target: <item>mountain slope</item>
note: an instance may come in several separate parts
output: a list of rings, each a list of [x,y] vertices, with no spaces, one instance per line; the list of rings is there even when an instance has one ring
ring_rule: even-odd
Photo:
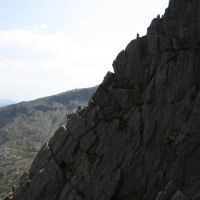
[[[26,178],[21,180],[19,188],[14,193],[14,200],[132,200],[141,199],[178,200],[192,199],[196,200],[200,198],[200,114],[200,95],[199,91],[200,73],[200,0],[171,0],[169,6],[164,15],[153,20],[145,36],[132,41],[128,45],[117,57],[113,64],[115,73],[108,73],[92,98],[87,109],[77,113],[70,117],[66,124],[66,128],[60,127],[48,143],[44,145],[36,157]]]
[[[96,87],[91,88],[83,89],[78,89],[66,92],[60,94],[39,99],[33,101],[25,102],[20,103],[1,108],[0,109],[0,194],[8,190],[13,181],[21,176],[22,172],[26,170],[30,165],[34,157],[41,147],[50,137],[59,125],[64,124],[65,118],[67,113],[76,111],[79,105],[86,105],[89,99],[96,89]]]

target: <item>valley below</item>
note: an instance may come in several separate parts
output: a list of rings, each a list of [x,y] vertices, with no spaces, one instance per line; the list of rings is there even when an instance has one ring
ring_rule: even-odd
[[[96,87],[91,87],[93,88],[79,89],[66,92],[60,94],[39,99],[32,101],[27,102],[23,102],[0,108],[0,198],[4,198],[12,186],[18,182],[19,178],[22,174],[28,170],[35,156],[43,144],[48,141],[58,127],[64,123],[66,119],[66,114],[75,112],[80,106],[84,107],[88,102],[90,98],[96,90]]]

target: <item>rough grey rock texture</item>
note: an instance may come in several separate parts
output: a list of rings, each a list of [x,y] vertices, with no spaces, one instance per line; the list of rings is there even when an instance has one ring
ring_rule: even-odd
[[[33,101],[23,102],[5,107],[0,108],[0,200],[1,200],[4,195],[12,186],[20,178],[24,171],[30,168],[31,163],[38,152],[44,143],[48,141],[55,131],[60,125],[65,123],[66,114],[71,112],[75,112],[80,105],[85,106],[91,97],[94,93],[98,87],[91,87],[93,88],[77,89],[65,92],[55,95],[43,98],[38,99]]]
[[[164,15],[153,20],[145,36],[132,41],[128,45],[117,57],[113,64],[115,73],[108,73],[90,101],[87,109],[71,116],[66,125],[66,130],[62,128],[58,129],[53,138],[41,150],[37,156],[30,170],[31,183],[18,188],[15,193],[14,200],[134,200],[139,199],[156,200],[171,200],[200,199],[200,95],[199,91],[200,69],[200,0],[171,0],[169,6]]]

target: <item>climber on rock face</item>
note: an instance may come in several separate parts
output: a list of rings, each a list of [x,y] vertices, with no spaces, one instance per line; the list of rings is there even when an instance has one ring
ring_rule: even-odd
[[[141,38],[140,37],[138,32],[137,35],[137,39]]]

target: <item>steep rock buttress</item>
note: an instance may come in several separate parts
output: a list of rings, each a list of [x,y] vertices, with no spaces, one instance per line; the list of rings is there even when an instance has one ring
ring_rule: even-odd
[[[126,48],[117,57],[113,63],[114,73],[109,72],[91,99],[87,108],[72,115],[67,122],[66,127],[59,127],[54,136],[40,151],[34,161],[28,175],[21,178],[20,187],[15,191],[14,200],[132,200],[136,199],[161,200],[169,200],[200,199],[200,95],[199,91],[200,75],[200,0],[171,0],[164,16],[155,18],[148,29],[147,35],[130,42]]]

